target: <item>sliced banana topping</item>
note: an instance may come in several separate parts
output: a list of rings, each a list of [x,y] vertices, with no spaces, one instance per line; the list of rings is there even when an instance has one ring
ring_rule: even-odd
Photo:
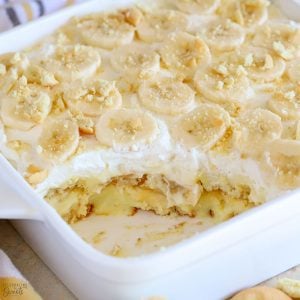
[[[126,78],[132,78],[136,81],[136,78],[141,79],[146,79],[156,74],[160,69],[160,57],[158,53],[152,50],[145,46],[136,46],[124,46],[115,51],[114,52],[111,57],[111,64],[116,71],[122,74]]]
[[[2,63],[0,63],[0,76],[4,76],[6,74],[7,70],[6,65],[5,65]]]
[[[2,70],[2,71],[0,75],[0,88],[3,93],[8,93],[12,88],[16,82],[18,78],[18,72],[16,68],[10,68],[8,71],[4,64],[0,67]]]
[[[208,47],[204,41],[200,37],[195,37],[187,33],[178,33],[169,38],[171,39],[161,48],[160,52],[162,59],[167,68],[184,77],[189,77],[193,75],[197,68],[201,66],[205,66],[210,63],[211,57],[210,51]]]
[[[113,110],[107,112],[100,117],[96,125],[96,136],[99,142],[107,146],[112,147],[117,151],[137,151],[152,143],[157,136],[159,132],[158,126],[154,118],[148,113],[132,109],[119,109]]]
[[[205,41],[207,42],[211,49],[219,51],[227,51],[232,50],[240,46],[244,42],[245,38],[245,32],[243,28],[239,25],[229,20],[228,18],[224,20],[214,20],[209,23],[202,31]]]
[[[295,140],[300,140],[300,121],[283,121],[283,131],[281,137],[282,139]]]
[[[78,113],[73,113],[79,127],[79,130],[81,134],[86,135],[94,135],[95,131],[95,123],[93,119],[82,114],[81,112],[76,112]]]
[[[275,80],[281,77],[285,73],[286,64],[284,60],[278,56],[271,50],[266,48],[256,47],[244,47],[238,51],[238,60],[239,64],[245,68],[247,72],[248,77],[254,80],[262,82],[270,82]],[[232,54],[235,56],[237,54]]]
[[[199,148],[203,151],[207,151],[215,145],[224,135],[227,129],[230,125],[230,116],[223,108],[218,105],[214,104],[200,104],[198,107],[188,114],[182,117],[172,130],[173,136],[182,141],[186,146],[191,147],[195,147]]]
[[[220,4],[220,0],[176,0],[175,3],[176,7],[180,10],[186,13],[193,14],[209,14],[213,13],[217,9]]]
[[[150,43],[153,42],[158,42],[167,39],[169,34],[173,32],[183,31],[187,28],[188,22],[186,15],[176,11],[170,10],[161,10],[156,12],[145,12],[143,17],[140,23],[137,27],[138,36],[142,41]]]
[[[33,83],[35,83],[41,85],[45,87],[52,87],[58,84],[58,82],[55,78],[54,74],[36,64],[30,64],[24,73],[27,78],[28,82]]]
[[[283,139],[279,139],[275,140],[271,143],[269,148],[270,152],[274,153],[276,153],[274,152],[283,154],[287,156],[298,156],[300,159],[300,142],[299,140]],[[299,160],[299,164],[300,166],[300,162]]]
[[[67,86],[63,94],[63,98],[66,102],[71,111],[75,112],[79,111],[88,116],[98,116],[102,114],[105,110],[117,108],[122,105],[122,97],[115,85],[115,82],[108,81],[99,79],[100,80],[95,80],[88,83],[76,82],[76,81]]]
[[[131,43],[133,41],[135,32],[135,25],[139,22],[140,16],[140,12],[136,9],[121,11],[115,13],[107,14],[96,14],[83,17],[75,20],[76,24],[77,33],[82,40],[84,42],[89,45],[106,49],[112,49],[119,46]]]
[[[203,96],[215,102],[220,103],[227,103],[229,102],[238,104],[240,106],[246,105],[248,100],[252,97],[254,93],[246,74],[245,68],[241,66],[228,63],[224,62],[216,63],[212,65],[206,69],[199,69],[196,73],[194,78],[194,82],[197,89]]]
[[[186,112],[190,110],[194,103],[195,96],[195,92],[187,85],[176,79],[170,78],[163,78],[157,79],[158,78],[146,81],[142,83],[138,91],[139,98],[143,105],[149,109],[157,113],[165,114],[170,115],[175,115]]]
[[[290,80],[291,80],[299,85],[300,85],[300,59],[295,59],[297,60],[292,60],[289,64],[287,69],[287,73]]]
[[[8,93],[12,88],[20,76],[23,75],[24,71],[28,68],[29,64],[29,62],[28,58],[25,54],[17,52],[18,53],[10,53],[4,54],[0,56],[0,84],[1,92]]]
[[[262,154],[266,147],[271,142],[276,139],[279,139],[282,133],[283,127],[282,128],[281,118],[275,114],[265,109],[258,108],[242,115],[239,120],[240,121],[241,129],[240,133],[236,141],[236,146],[243,154],[256,155]]]
[[[273,23],[267,23],[263,26],[259,28],[254,36],[253,40],[253,44],[261,47],[265,47],[271,49],[275,51],[277,55],[286,60],[290,60],[298,56],[299,56],[300,44],[300,28],[295,26],[290,23],[285,23],[275,22]]]
[[[296,128],[296,130],[295,139],[300,141],[300,119],[297,123]]]
[[[287,86],[283,89],[279,89],[278,91],[275,91],[272,97],[268,102],[268,108],[280,116],[284,119],[291,120],[299,120],[300,118],[300,87],[296,86]]]
[[[0,64],[3,65],[1,68],[2,68],[2,73],[4,69],[3,67],[4,66],[5,68],[5,70],[8,71],[13,68],[17,70],[18,75],[22,75],[29,65],[29,60],[25,53],[15,52],[17,53],[7,53],[0,56]],[[0,71],[0,76],[2,75]]]
[[[73,46],[59,46],[56,50],[54,56],[42,61],[42,66],[49,72],[53,73],[58,80],[67,82],[75,80],[87,78],[93,75],[101,64],[101,58],[98,51],[94,48],[86,46],[80,45],[75,45]]]
[[[268,7],[270,2],[266,0],[225,0],[220,7],[219,12],[224,18],[230,18],[234,22],[244,27],[251,28],[255,26],[261,25],[268,20]]]
[[[38,124],[43,122],[49,113],[51,109],[52,102],[50,97],[47,91],[40,86],[32,84],[28,84],[25,76],[22,76],[14,87],[9,94],[4,95],[2,99],[1,113],[1,117],[3,122],[6,126],[22,130],[28,130],[34,126]]]
[[[58,118],[54,118],[50,117],[43,123],[43,127],[42,132],[39,138],[38,142],[41,149],[41,155],[46,159],[55,162],[63,162],[73,154],[77,148],[79,143],[79,129],[77,124],[75,121],[68,119],[64,117]]]

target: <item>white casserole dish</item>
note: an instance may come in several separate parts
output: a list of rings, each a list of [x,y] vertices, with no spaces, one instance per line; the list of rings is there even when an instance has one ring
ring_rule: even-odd
[[[31,188],[9,164],[4,157],[0,155],[0,218],[16,219],[13,224],[35,251],[79,299],[130,300],[146,299],[151,296],[164,296],[169,299],[176,300],[188,299],[215,300],[222,299],[243,288],[256,284],[282,272],[300,263],[300,242],[295,237],[300,235],[300,224],[298,220],[300,215],[300,191],[291,192],[280,198],[245,213],[163,251],[142,257],[122,259],[108,256],[97,251],[84,241],[65,223],[51,206],[37,196]],[[64,23],[72,16],[124,6],[135,1],[131,0],[99,1],[95,0],[63,10],[55,15],[49,16],[0,35],[0,53],[20,50],[46,35]],[[291,17],[300,16],[300,8],[295,1],[283,0],[284,6],[294,13]]]

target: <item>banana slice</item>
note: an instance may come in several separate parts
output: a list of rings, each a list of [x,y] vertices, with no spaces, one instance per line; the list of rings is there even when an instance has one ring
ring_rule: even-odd
[[[275,51],[277,55],[286,60],[290,60],[300,55],[300,29],[294,25],[290,23],[276,22],[271,23],[267,23],[263,26],[259,28],[253,38],[253,44],[257,46],[264,47],[271,49]]]
[[[248,77],[254,80],[262,82],[270,82],[275,80],[281,77],[285,73],[286,64],[284,60],[278,56],[271,50],[266,48],[256,47],[245,47],[238,51],[238,59],[240,64],[246,69]]]
[[[186,13],[193,14],[197,14],[201,15],[206,14],[210,14],[216,11],[220,4],[220,0],[176,0],[174,4],[175,4],[178,9]]]
[[[299,187],[300,183],[300,141],[292,140],[279,139],[271,143],[270,147],[270,158],[272,166],[275,168],[277,178],[280,184],[286,188],[291,189]]]
[[[175,72],[180,75],[187,77],[193,76],[194,73],[198,67],[206,65],[210,63],[211,57],[210,51],[207,45],[201,38],[192,36],[191,34],[181,32],[176,34],[172,36],[168,42],[161,48],[160,52],[162,59],[165,64],[167,68]]]
[[[244,42],[245,38],[245,30],[239,25],[230,21],[229,19],[223,20],[214,20],[208,23],[206,27],[202,31],[205,41],[207,42],[211,49],[219,51],[227,51],[232,50],[240,46]]]
[[[229,18],[234,22],[244,27],[248,28],[252,28],[255,26],[261,25],[268,20],[268,11],[269,1],[265,0],[225,0],[220,7],[220,14],[225,18]]]
[[[175,115],[186,112],[190,110],[194,103],[195,96],[195,92],[187,85],[176,79],[170,78],[165,78],[150,80],[146,81],[140,85],[138,92],[139,98],[143,105],[147,108],[157,113],[165,114],[170,115]]]
[[[160,58],[159,54],[152,50],[149,50],[149,47],[135,45],[133,46],[124,46],[114,51],[111,57],[111,64],[115,70],[123,75],[127,78],[131,78],[136,80],[136,78],[145,79],[151,77],[157,73],[160,69]]]
[[[55,53],[52,58],[42,61],[42,66],[49,72],[53,73],[56,78],[61,81],[67,81],[67,82],[85,78],[92,76],[97,70],[101,63],[101,58],[98,51],[94,48],[86,46],[78,45],[73,46],[60,46],[56,49]]]
[[[122,104],[122,97],[115,85],[115,82],[108,81],[99,79],[88,83],[76,82],[72,83],[68,86],[66,88],[63,94],[63,98],[66,102],[71,111],[79,111],[88,116],[98,116],[102,114],[106,110],[120,107]]]
[[[172,131],[173,136],[182,141],[186,146],[191,147],[195,147],[199,148],[203,151],[207,151],[215,145],[224,135],[227,129],[230,125],[230,116],[223,108],[218,105],[214,104],[200,104],[198,107],[188,114],[182,117],[179,121],[175,126]]]
[[[6,70],[7,71],[8,71],[12,68],[16,69],[19,76],[21,76],[25,70],[26,70],[30,63],[28,58],[24,53],[16,52],[14,53],[7,53],[0,56],[0,64],[2,64],[5,66]]]
[[[200,69],[195,73],[194,82],[197,89],[202,95],[212,101],[219,103],[234,103],[239,106],[246,105],[247,101],[252,97],[254,93],[252,88],[250,87],[250,83],[246,75],[245,69],[243,67],[229,63],[228,64],[226,60],[222,63],[215,63],[210,67],[204,70]]]
[[[299,140],[300,138],[300,121],[283,121],[283,131],[281,137],[281,139],[295,140]]]
[[[100,143],[112,147],[117,150],[122,151],[137,151],[150,144],[157,136],[159,131],[158,126],[154,118],[150,114],[132,109],[119,109],[113,110],[107,112],[100,117],[96,125],[96,137]]]
[[[265,150],[267,145],[275,139],[279,139],[282,133],[283,128],[281,118],[275,114],[265,109],[258,108],[248,112],[241,116],[239,120],[241,126],[241,130],[239,135],[236,141],[236,147],[244,154],[255,155],[259,155]]]
[[[299,120],[300,118],[300,87],[288,86],[283,89],[275,92],[272,97],[268,102],[268,108],[286,120]]]
[[[300,59],[296,59],[296,60],[291,61],[288,66],[287,71],[288,77],[294,82],[298,84],[300,84]]]
[[[136,9],[128,9],[130,10],[120,11],[115,13],[107,14],[96,14],[83,17],[79,19],[75,19],[76,25],[75,25],[77,33],[84,42],[89,45],[106,49],[112,49],[118,47],[122,45],[129,44],[133,41],[135,32],[135,26],[139,21],[141,13]]]
[[[2,92],[6,94],[9,93],[9,92],[15,84],[19,76],[18,75],[18,70],[15,68],[10,68],[8,71],[4,65],[2,65],[2,74],[0,74],[0,88]]]
[[[77,125],[78,123],[80,133],[84,135],[94,135],[95,131],[95,123],[92,117],[88,117],[84,115],[79,111],[75,112],[73,112],[73,116],[77,122]]]
[[[138,35],[141,40],[149,43],[154,42],[158,42],[162,41],[166,39],[170,33],[174,32],[183,31],[187,28],[188,24],[188,20],[186,15],[176,11],[170,10],[161,10],[155,13],[145,12],[144,16],[137,28]]]
[[[45,87],[52,87],[59,83],[58,82],[55,78],[54,74],[45,69],[40,66],[35,64],[30,64],[24,73],[27,78],[28,82],[41,85]]]
[[[0,88],[2,92],[7,93],[11,90],[14,85],[19,77],[23,75],[25,70],[27,69],[29,65],[29,61],[26,55],[22,53],[16,52],[18,53],[7,53],[0,56]]]
[[[63,162],[74,153],[78,146],[79,142],[79,129],[77,124],[75,121],[63,117],[59,118],[48,118],[43,124],[43,128],[40,136],[38,142],[42,150],[41,154],[45,159],[50,160],[56,162]]]
[[[6,126],[22,130],[28,130],[34,126],[38,124],[43,122],[49,113],[51,109],[52,103],[51,99],[47,91],[40,86],[32,84],[27,84],[26,77],[22,76],[18,81],[16,85],[9,94],[3,96],[1,110],[1,117],[3,122]]]
[[[300,142],[299,140],[283,139],[279,139],[275,140],[271,143],[269,148],[270,152],[275,153],[279,153],[283,154],[287,156],[299,156],[300,158]],[[300,166],[300,162],[299,160],[299,164]]]

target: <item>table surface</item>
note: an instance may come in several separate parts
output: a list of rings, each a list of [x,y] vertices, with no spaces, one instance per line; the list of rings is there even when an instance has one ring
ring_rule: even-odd
[[[40,295],[46,300],[74,300],[76,298],[61,282],[39,258],[23,240],[8,221],[0,221],[0,248],[6,252],[14,264]]]
[[[41,296],[46,300],[73,300],[77,299],[63,284],[50,270],[24,241],[8,221],[0,220],[0,248],[5,251],[15,265],[27,279]],[[300,280],[300,268],[298,267],[269,280],[265,284],[272,286],[276,286],[278,278],[283,277],[288,277]]]

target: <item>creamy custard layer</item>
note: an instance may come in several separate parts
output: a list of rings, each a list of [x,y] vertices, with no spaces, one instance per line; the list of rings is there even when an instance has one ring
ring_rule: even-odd
[[[56,32],[21,52],[4,54],[0,58],[0,151],[9,160],[41,197],[50,203],[67,222],[75,223],[93,214],[104,216],[132,216],[138,211],[151,211],[160,216],[185,216],[201,220],[208,216],[220,222],[252,207],[268,201],[289,190],[300,188],[300,28],[298,24],[287,19],[267,0],[241,0],[179,1],[143,2],[123,9],[73,18]]]
[[[104,216],[133,216],[138,210],[151,211],[158,215],[164,216],[169,215],[175,216],[177,215],[201,218],[205,213],[216,219],[221,212],[223,220],[231,217],[255,205],[249,201],[250,187],[240,186],[240,190],[234,192],[235,196],[231,195],[220,190],[198,192],[194,201],[189,204],[185,199],[188,199],[190,191],[181,187],[173,182],[169,182],[163,177],[153,179],[150,176],[144,175],[139,178],[130,176],[115,178],[109,183],[105,185],[99,184],[97,178],[91,179],[80,180],[73,184],[51,190],[47,194],[46,199],[69,223],[73,223],[88,216],[92,213]],[[176,197],[184,198],[178,204],[170,202],[167,195],[171,194],[171,201]],[[199,191],[202,191],[201,182],[199,182]],[[152,181],[156,181],[154,185]]]

